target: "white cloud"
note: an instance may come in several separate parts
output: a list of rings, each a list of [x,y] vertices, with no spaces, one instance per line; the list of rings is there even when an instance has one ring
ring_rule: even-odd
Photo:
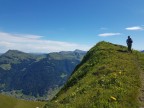
[[[134,26],[132,27],[128,27],[124,29],[134,31],[140,30],[144,30],[144,27],[138,26]]]
[[[105,33],[101,34],[99,34],[97,35],[103,37],[112,36],[116,36],[122,34],[120,33]]]
[[[71,51],[76,49],[87,50],[91,47],[89,46],[83,45],[72,43],[58,41],[46,40],[43,39],[43,36],[31,35],[12,34],[8,33],[0,32],[0,51],[3,52],[8,51],[6,50],[13,49],[18,50],[26,52],[31,52],[46,53],[50,52],[67,51]]]

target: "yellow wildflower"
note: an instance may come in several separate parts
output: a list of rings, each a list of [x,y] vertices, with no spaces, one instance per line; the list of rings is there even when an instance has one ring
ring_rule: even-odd
[[[117,100],[115,97],[111,96],[110,98],[115,101]]]
[[[122,73],[122,71],[119,71],[120,76]]]

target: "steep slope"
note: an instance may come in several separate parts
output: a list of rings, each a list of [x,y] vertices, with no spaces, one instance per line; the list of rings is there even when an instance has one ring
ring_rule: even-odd
[[[142,84],[142,80],[144,76],[140,76],[144,70],[144,54],[141,53],[137,51],[133,51],[133,53],[128,53],[126,47],[119,45],[112,44],[107,42],[100,42],[89,51],[87,53],[80,64],[78,65],[66,84],[65,85],[52,101],[50,101],[46,104],[44,108],[66,108],[64,107],[71,108],[138,108],[140,107],[140,103],[144,103],[143,97],[144,97]]]
[[[34,101],[36,102],[32,101],[20,100],[7,96],[0,94],[0,101],[1,99],[0,104],[0,108],[42,108],[46,102],[42,102]]]
[[[52,91],[52,89],[58,88],[64,84],[76,65],[80,63],[81,59],[84,55],[86,53],[73,51],[69,52],[49,53],[51,54],[40,55],[25,53],[20,51],[14,50],[9,50],[4,54],[0,56],[0,90],[9,94],[9,92],[13,92],[23,94],[25,95],[29,95],[37,97],[47,95],[48,91]],[[24,98],[25,98],[25,96],[19,95],[17,96]]]

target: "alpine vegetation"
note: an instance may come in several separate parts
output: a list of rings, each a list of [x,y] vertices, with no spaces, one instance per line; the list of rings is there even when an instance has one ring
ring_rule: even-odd
[[[55,97],[44,106],[44,108],[138,108],[143,106],[144,100],[144,80],[143,82],[144,76],[144,54],[135,50],[131,53],[127,52],[127,47],[106,42],[103,41],[98,43],[94,47],[90,49],[84,57],[80,64],[77,66],[69,79],[65,85]]]

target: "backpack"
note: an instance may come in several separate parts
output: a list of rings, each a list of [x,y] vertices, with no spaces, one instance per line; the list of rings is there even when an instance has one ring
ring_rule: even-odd
[[[133,42],[131,38],[127,39],[127,44],[132,44]]]

